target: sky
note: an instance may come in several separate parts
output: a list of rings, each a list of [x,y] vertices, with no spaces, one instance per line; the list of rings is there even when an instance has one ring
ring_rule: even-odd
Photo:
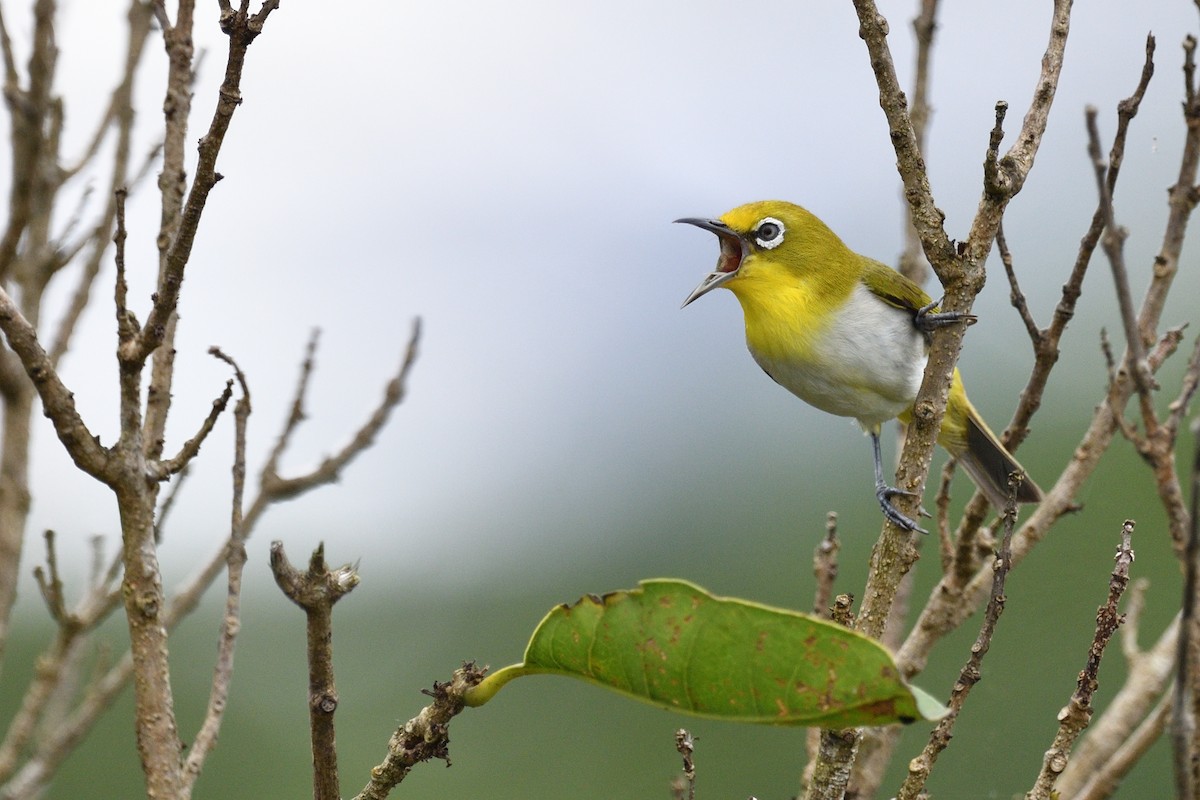
[[[851,424],[804,407],[764,377],[745,354],[739,309],[730,294],[717,292],[681,312],[680,302],[716,261],[713,238],[672,219],[716,215],[746,201],[775,197],[802,203],[821,217],[855,249],[891,263],[902,248],[903,216],[894,162],[868,61],[850,4],[620,1],[602,4],[362,2],[341,13],[285,1],[250,50],[239,107],[217,169],[226,176],[211,196],[184,287],[175,404],[168,432],[175,445],[191,434],[229,373],[205,351],[216,343],[240,361],[252,388],[251,470],[259,466],[287,410],[306,338],[315,326],[323,332],[306,425],[284,467],[304,471],[344,442],[376,402],[418,316],[425,332],[406,398],[374,449],[350,466],[342,481],[269,514],[251,544],[251,558],[264,559],[269,540],[284,537],[298,554],[325,538],[335,560],[367,559],[368,568],[467,579],[532,557],[566,556],[571,541],[601,555],[640,533],[630,521],[660,512],[669,500],[691,505],[697,524],[754,499],[722,492],[733,473],[789,462],[817,496],[848,483],[837,463],[869,480],[869,452]],[[1077,5],[1056,111],[1032,177],[1008,214],[1008,233],[1034,313],[1045,321],[1094,206],[1094,185],[1085,151],[1083,107],[1097,104],[1105,137],[1112,136],[1115,104],[1137,84],[1146,32],[1159,33],[1159,71],[1132,135],[1116,214],[1130,228],[1129,259],[1144,273],[1160,230],[1181,139],[1179,41],[1198,21],[1191,3],[1096,2]],[[963,238],[978,200],[982,159],[997,99],[1010,102],[1007,148],[1029,98],[1047,33],[1048,3],[944,4],[933,71],[933,118],[927,160],[950,236]],[[65,2],[59,89],[67,102],[66,150],[78,151],[100,111],[120,61],[122,2]],[[962,371],[990,382],[972,398],[995,426],[1008,417],[1030,356],[997,269],[976,306],[983,320],[968,335]],[[104,489],[77,475],[45,424],[37,430],[31,538],[50,526],[68,541],[117,530],[114,505]],[[178,575],[213,547],[225,528],[231,427],[227,421],[207,444],[166,537],[164,567]],[[111,442],[117,428],[109,265],[63,372],[93,430]],[[156,199],[152,179],[137,189],[130,203],[130,270],[144,318],[155,260]],[[206,52],[195,94],[194,138],[207,126],[224,57],[212,10],[201,4],[196,40]],[[162,48],[153,42],[137,91],[140,153],[154,140],[161,95]],[[911,83],[910,3],[882,2],[903,83]],[[1092,384],[1101,379],[1093,328],[1085,334]],[[816,527],[827,510],[810,501],[801,508]],[[50,498],[43,487],[68,486],[69,504]],[[1111,314],[1110,292],[1102,292],[1095,313]],[[1064,453],[1037,453],[1031,457],[1060,464]]]

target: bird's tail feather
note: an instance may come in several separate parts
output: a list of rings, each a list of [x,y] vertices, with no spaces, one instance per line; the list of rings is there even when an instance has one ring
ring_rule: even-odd
[[[1010,473],[1018,472],[1025,477],[1016,489],[1015,499],[1017,503],[1039,503],[1043,498],[1043,492],[1031,479],[1020,464],[1003,446],[974,409],[970,408],[967,415],[966,450],[958,454],[959,462],[974,482],[987,496],[992,505],[1001,511],[1006,505],[1009,493],[1008,482]]]

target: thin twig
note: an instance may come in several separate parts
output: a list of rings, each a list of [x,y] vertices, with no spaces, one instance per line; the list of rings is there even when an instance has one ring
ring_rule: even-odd
[[[79,322],[90,301],[92,288],[100,272],[102,263],[107,252],[107,232],[113,229],[117,211],[117,193],[126,188],[126,184],[119,184],[112,191],[105,213],[85,240],[79,242],[79,247],[90,246],[90,250],[81,269],[66,309],[58,322],[49,355],[51,361],[56,367],[67,352]],[[145,180],[156,160],[160,148],[156,147],[148,153],[137,174],[128,182],[126,194]]]
[[[220,396],[212,402],[209,414],[205,418],[196,434],[184,443],[180,450],[174,457],[148,465],[148,472],[154,480],[163,480],[183,470],[199,452],[201,446],[214,427],[217,420],[225,409],[232,394],[233,379],[229,379]]]
[[[684,800],[696,800],[696,776],[695,763],[693,758],[696,740],[688,730],[680,728],[676,731],[675,736],[676,749],[682,755],[682,776],[686,790],[679,795]]]
[[[949,705],[950,712],[937,723],[920,755],[909,763],[907,775],[897,796],[897,800],[913,800],[925,796],[925,784],[938,757],[949,744],[956,721],[972,689],[982,679],[981,664],[989,650],[998,623],[1006,605],[1005,583],[1011,564],[1011,543],[1017,515],[1016,496],[1020,478],[1009,478],[1009,502],[1003,511],[1004,531],[993,561],[993,584],[982,625],[965,664],[961,670],[952,690]]]
[[[1030,420],[1040,407],[1049,376],[1059,357],[1059,344],[1082,293],[1082,284],[1095,249],[1104,230],[1103,202],[1098,200],[1089,228],[1082,239],[1075,262],[1047,327],[1030,334],[1035,356],[1035,364],[1009,424],[1000,439],[1011,450],[1019,446],[1027,434]],[[1138,83],[1132,94],[1117,105],[1117,128],[1110,151],[1106,182],[1108,198],[1114,197],[1130,124],[1137,113],[1154,72],[1155,38],[1148,34],[1145,45],[1145,57]],[[1014,305],[1025,304],[1014,274],[1010,274],[1010,283],[1015,296]]]
[[[217,105],[208,130],[200,140],[194,178],[180,217],[178,229],[168,238],[169,244],[164,256],[164,267],[152,308],[136,344],[122,350],[122,360],[141,363],[165,341],[167,321],[175,312],[186,265],[189,259],[203,210],[209,194],[221,177],[216,171],[217,158],[234,113],[242,101],[240,89],[243,68],[248,48],[260,33],[270,11],[279,4],[273,0],[267,0],[259,14],[251,16],[246,9],[222,14],[221,25],[230,41],[225,76],[219,92]],[[190,3],[180,2],[180,17]],[[182,25],[178,18],[174,30]],[[185,33],[190,36],[190,25]],[[190,85],[190,68],[187,77]]]
[[[315,367],[315,358],[320,338],[320,329],[313,329],[305,349],[305,355],[301,365],[299,377],[287,419],[263,467],[262,475],[277,475],[280,459],[291,443],[291,438],[298,427],[307,418],[304,408],[309,386]]]
[[[1167,692],[1143,722],[1126,737],[1121,740],[1120,744],[1111,755],[1098,765],[1096,770],[1089,775],[1086,784],[1077,792],[1068,796],[1075,800],[1105,800],[1114,796],[1121,781],[1152,745],[1159,740],[1166,727],[1173,701],[1173,692]]]
[[[838,554],[841,546],[837,536],[837,513],[828,511],[826,523],[826,535],[814,549],[813,558],[813,571],[817,582],[813,606],[814,615],[831,620],[836,613],[832,604],[834,587],[838,573]],[[806,765],[801,778],[803,786],[808,786],[816,761],[820,740],[820,729],[810,728],[806,735]]]
[[[1106,231],[1103,242],[1104,251],[1111,265],[1126,341],[1126,352],[1120,371],[1130,373],[1138,396],[1144,433],[1139,436],[1126,427],[1122,428],[1154,472],[1156,489],[1169,521],[1169,530],[1176,553],[1181,556],[1186,544],[1188,517],[1174,461],[1175,429],[1161,424],[1154,406],[1153,393],[1158,388],[1147,359],[1146,348],[1157,339],[1153,328],[1139,323],[1135,315],[1124,257],[1125,230],[1116,225],[1111,195],[1105,179],[1106,167],[1100,155],[1095,108],[1087,110],[1088,150],[1093,163]]]
[[[392,410],[404,399],[408,374],[416,360],[421,328],[419,318],[413,322],[412,333],[400,368],[385,388],[383,399],[363,426],[355,433],[350,442],[334,455],[326,457],[315,469],[306,474],[287,478],[281,477],[276,473],[278,456],[287,445],[296,425],[303,417],[303,395],[312,367],[311,362],[307,358],[291,415],[271,457],[263,470],[261,481],[262,491],[247,513],[249,519],[260,513],[260,503],[271,503],[289,499],[318,486],[336,481],[342,470],[359,454],[370,446],[387,421]]]
[[[830,603],[832,599],[834,586],[838,573],[838,553],[840,549],[840,543],[837,536],[837,513],[828,511],[825,536],[813,551],[813,570],[816,582],[813,610],[814,615],[828,618],[830,611]]]
[[[1046,751],[1042,768],[1033,787],[1026,795],[1026,800],[1048,800],[1052,797],[1055,781],[1066,766],[1075,741],[1090,722],[1092,714],[1092,698],[1098,686],[1098,671],[1107,644],[1124,619],[1118,611],[1118,604],[1129,580],[1129,569],[1134,559],[1131,538],[1135,522],[1127,519],[1122,527],[1121,538],[1114,561],[1115,566],[1111,575],[1107,602],[1097,610],[1095,633],[1084,668],[1079,674],[1076,689],[1066,707],[1058,713],[1059,728],[1051,747]]]
[[[1191,485],[1190,522],[1184,553],[1184,586],[1181,604],[1181,624],[1176,658],[1177,662],[1171,730],[1174,760],[1174,772],[1177,797],[1193,797],[1198,782],[1196,772],[1196,728],[1194,687],[1197,680],[1197,665],[1195,658],[1196,595],[1200,582],[1198,575],[1200,554],[1200,417],[1192,427],[1195,439],[1190,480]]]
[[[1180,618],[1178,614],[1159,636],[1153,646],[1144,651],[1130,652],[1138,620],[1140,584],[1145,585],[1145,579],[1134,582],[1127,594],[1126,624],[1121,627],[1122,651],[1127,663],[1127,678],[1098,718],[1094,718],[1085,735],[1077,744],[1065,769],[1058,778],[1055,787],[1061,797],[1074,799],[1094,775],[1107,770],[1113,757],[1145,722],[1163,696],[1172,694],[1171,684],[1176,672],[1175,665]]]
[[[1200,338],[1198,336],[1184,373],[1178,395],[1169,405],[1167,418],[1162,425],[1169,433],[1172,440],[1176,438],[1183,419],[1187,415],[1190,403],[1200,385]]]
[[[924,153],[931,110],[928,99],[934,38],[937,28],[938,0],[922,0],[920,12],[912,23],[916,48],[915,66],[912,93],[912,106],[910,116],[917,149]],[[929,268],[923,256],[921,242],[911,218],[911,207],[907,205],[909,219],[905,231],[905,247],[899,261],[899,271],[918,284],[924,284],[928,278]]]
[[[244,545],[243,504],[245,477],[247,422],[252,409],[249,388],[244,374],[235,361],[218,348],[212,347],[210,353],[233,367],[241,392],[234,409],[235,429],[235,451],[232,469],[232,492],[230,533],[226,550],[227,576],[226,602],[209,700],[204,720],[194,740],[184,764],[184,788],[189,797],[208,755],[214,747],[222,724],[232,680],[235,644],[240,628],[240,599],[242,587],[242,576],[247,557]]]
[[[1152,404],[1151,392],[1157,387],[1145,363],[1145,345],[1139,333],[1124,257],[1123,246],[1128,232],[1116,223],[1111,193],[1108,187],[1107,166],[1101,154],[1095,107],[1090,105],[1085,112],[1088,135],[1088,151],[1093,163],[1105,232],[1100,242],[1110,263],[1129,355],[1128,363],[1132,373],[1136,389],[1144,407]],[[1147,430],[1147,435],[1153,435],[1153,430]]]
[[[67,610],[53,545],[54,537],[47,531],[47,566],[51,576],[48,582],[38,579],[45,584],[52,615],[58,623],[57,636],[38,657],[38,669],[21,702],[21,707],[9,722],[8,729],[0,747],[0,783],[7,781],[14,773],[35,731],[47,717],[48,709],[57,697],[64,703],[78,663],[76,656],[85,636],[116,609],[120,602],[120,592],[111,588],[116,583],[119,572],[112,567],[105,571],[98,568],[103,546],[97,541],[92,542],[94,557],[97,561],[88,590],[72,609]],[[36,762],[49,752],[46,775],[50,774],[65,754],[55,743],[69,724],[65,719],[52,726],[41,725],[44,731],[31,762]],[[22,781],[15,779],[5,787],[16,797],[25,795],[12,789]],[[36,779],[31,785],[41,786],[43,781]],[[84,698],[90,698],[92,692],[84,692]]]
[[[940,562],[943,573],[949,569],[953,562],[953,552],[954,546],[949,528],[949,513],[951,498],[951,487],[956,468],[956,460],[952,456],[943,466],[938,492],[935,497]]]
[[[1010,302],[1017,311],[1032,341],[1036,343],[1042,334],[1028,307],[1026,299],[1019,286],[1013,263],[1013,259],[1004,234],[1003,223],[997,228],[996,244],[999,255],[1010,285]]]
[[[908,110],[906,97],[900,85],[887,41],[889,25],[872,0],[855,0],[854,4],[860,23],[859,34],[866,44],[880,93],[880,104],[887,119],[907,202],[910,208],[913,227],[917,231],[926,256],[935,268],[956,259],[955,248],[943,229],[944,215],[935,205],[922,157],[919,140]]]
[[[160,504],[155,517],[155,544],[161,544],[167,522],[174,508],[178,497],[190,473],[189,466],[185,466],[176,475],[174,480],[170,483],[166,495]]]
[[[67,613],[62,580],[58,569],[57,550],[55,544],[56,537],[54,530],[45,530],[44,538],[46,549],[46,571],[39,566],[34,569],[34,576],[44,601],[53,620],[61,625],[70,624]]]
[[[186,152],[195,76],[193,33],[195,0],[181,0],[177,3],[175,23],[170,20],[163,0],[152,0],[153,12],[160,26],[168,62],[163,110],[162,165],[158,175],[160,199],[160,223],[156,240],[159,256],[155,301],[162,298],[161,289],[167,281],[167,256],[178,234],[183,214],[184,198],[187,189],[186,170]],[[153,459],[161,457],[166,420],[170,410],[175,358],[174,342],[178,318],[173,308],[163,318],[154,320],[154,336],[162,346],[153,356],[143,423],[143,448],[146,456]],[[137,353],[137,341],[129,340],[124,357],[134,364],[143,364],[150,351],[143,357]],[[171,279],[177,290],[183,266],[177,264],[177,272]],[[231,39],[226,63],[234,61],[235,44]],[[198,213],[193,219],[198,223]]]

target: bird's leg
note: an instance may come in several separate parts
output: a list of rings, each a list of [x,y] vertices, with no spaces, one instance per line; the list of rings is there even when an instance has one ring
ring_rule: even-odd
[[[974,324],[977,320],[976,316],[962,312],[954,311],[935,311],[945,299],[932,302],[918,309],[914,316],[914,325],[920,330],[926,333],[930,333],[935,329],[963,321],[968,325]]]
[[[884,480],[879,431],[869,431],[873,447],[875,476],[875,493],[884,515],[887,519],[906,531],[914,531],[924,534],[928,534],[927,530],[922,529],[915,521],[902,513],[892,504],[891,499],[896,496],[916,496],[915,493],[888,486]]]

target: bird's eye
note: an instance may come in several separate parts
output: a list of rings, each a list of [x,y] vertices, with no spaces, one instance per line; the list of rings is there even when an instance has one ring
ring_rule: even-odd
[[[768,249],[773,249],[783,242],[785,227],[779,220],[768,217],[759,222],[754,231],[755,240],[759,246]]]

